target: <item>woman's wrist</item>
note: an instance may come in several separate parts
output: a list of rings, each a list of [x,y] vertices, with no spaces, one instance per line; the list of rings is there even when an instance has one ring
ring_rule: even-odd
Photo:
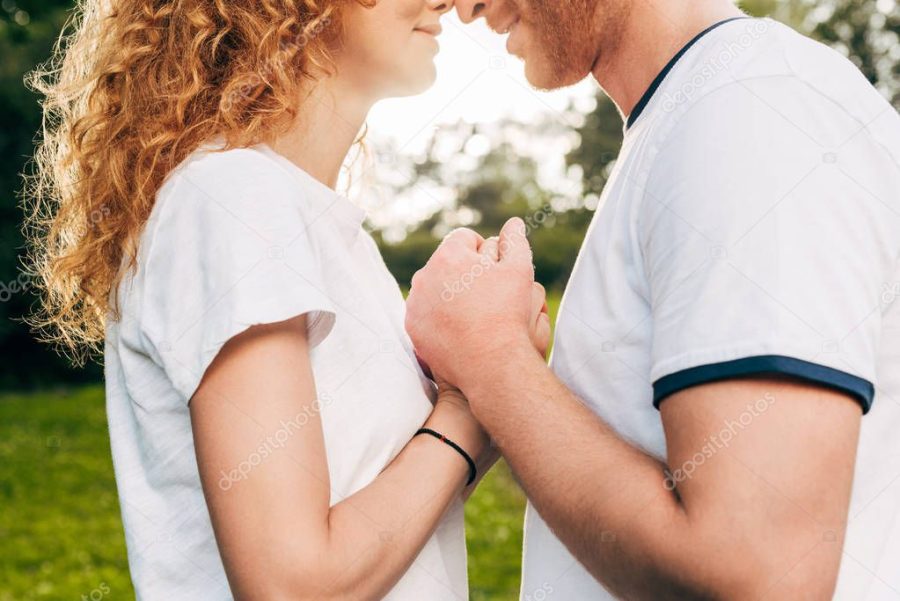
[[[485,447],[488,441],[484,431],[475,419],[461,395],[451,393],[439,395],[434,411],[422,427],[436,431],[457,444],[472,458],[477,461]],[[453,452],[451,448],[447,450]]]
[[[443,434],[435,430],[425,427],[423,427],[416,432],[416,436],[422,435],[430,436],[454,450],[466,463],[468,470],[468,474],[466,482],[467,487],[474,483],[478,475],[478,468],[476,462],[468,453],[468,452],[451,439],[447,437]]]

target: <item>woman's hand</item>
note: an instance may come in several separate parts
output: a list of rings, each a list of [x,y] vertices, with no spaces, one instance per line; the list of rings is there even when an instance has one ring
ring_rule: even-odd
[[[487,473],[500,458],[499,448],[495,446],[472,413],[468,401],[460,390],[438,376],[434,376],[438,389],[438,395],[434,410],[429,421],[442,422],[430,427],[446,435],[464,449],[475,462],[477,474],[476,479],[471,485],[464,488],[462,496],[463,500],[467,500]],[[455,423],[447,426],[455,431],[464,431],[459,440],[443,429],[447,419],[453,419]]]
[[[434,410],[425,425],[443,434],[463,448],[475,462],[477,473],[477,480],[464,489],[464,497],[468,497],[486,472],[490,469],[499,457],[499,452],[491,442],[489,437],[472,413],[468,401],[460,390],[436,375],[435,380],[438,387],[438,395]]]
[[[546,298],[546,292],[543,286],[539,282],[534,282],[532,292],[531,317],[531,330],[530,334],[532,343],[541,355],[545,357],[548,349],[551,337],[551,327]]]

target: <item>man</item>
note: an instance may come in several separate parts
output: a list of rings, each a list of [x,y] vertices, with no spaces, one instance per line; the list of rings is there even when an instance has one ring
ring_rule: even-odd
[[[461,388],[528,494],[521,599],[841,599],[860,601],[900,599],[900,305],[892,301],[900,292],[900,118],[847,60],[771,20],[746,19],[728,0],[456,0],[457,11],[466,23],[483,16],[498,33],[509,32],[508,49],[525,60],[527,78],[539,89],[566,86],[592,74],[617,105],[626,120],[623,147],[563,298],[550,369],[528,339],[532,265],[522,220],[508,222],[497,245],[486,245],[470,231],[453,232],[413,281],[406,324],[422,358],[438,373]],[[443,299],[440,292],[485,259],[485,253],[498,261],[479,271],[467,292]]]

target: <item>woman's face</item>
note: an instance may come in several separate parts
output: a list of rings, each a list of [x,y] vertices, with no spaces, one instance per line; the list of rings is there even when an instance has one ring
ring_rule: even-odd
[[[349,4],[343,15],[344,24],[341,47],[335,54],[336,69],[339,76],[368,96],[377,98],[412,95],[423,92],[434,82],[436,75],[434,58],[438,50],[437,36],[441,33],[439,18],[453,7],[453,0],[377,0],[373,7],[367,8],[355,3]]]

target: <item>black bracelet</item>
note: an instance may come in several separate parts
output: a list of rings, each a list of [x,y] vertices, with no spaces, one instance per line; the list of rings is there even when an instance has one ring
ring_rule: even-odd
[[[477,474],[476,464],[466,451],[453,441],[436,431],[428,428],[421,428],[415,433],[415,437],[421,434],[427,434],[434,437],[447,444],[461,455],[465,460],[469,467],[469,477],[466,485],[467,487],[475,481]]]

